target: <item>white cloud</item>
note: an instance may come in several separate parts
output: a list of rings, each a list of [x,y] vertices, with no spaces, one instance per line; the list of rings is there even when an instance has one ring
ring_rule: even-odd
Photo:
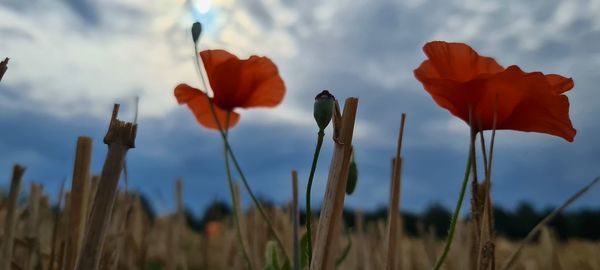
[[[318,1],[286,2],[275,0],[243,2],[232,0],[212,0],[210,8],[199,15],[205,23],[206,34],[201,42],[204,48],[226,48],[243,57],[253,54],[269,55],[278,65],[288,87],[286,99],[281,106],[272,111],[257,110],[246,114],[245,121],[264,121],[297,126],[313,125],[311,117],[312,97],[317,90],[306,85],[314,85],[318,88],[337,88],[342,97],[352,93],[387,91],[390,98],[381,101],[380,107],[394,107],[407,96],[423,95],[421,85],[414,80],[412,70],[425,58],[419,48],[428,40],[440,39],[470,42],[481,54],[495,56],[502,65],[518,64],[527,70],[540,70],[574,76],[577,88],[570,94],[573,114],[589,127],[590,115],[598,111],[593,100],[599,95],[587,90],[594,85],[594,72],[600,64],[600,52],[578,49],[595,40],[600,42],[600,20],[594,11],[600,11],[600,1],[524,2],[514,0],[504,5],[495,2],[472,0],[466,2],[452,1],[442,4],[429,1],[398,2],[346,1]],[[97,2],[94,7],[100,18],[98,25],[84,25],[80,16],[62,2],[38,2],[27,9],[0,9],[4,25],[0,29],[21,33],[20,38],[4,39],[0,44],[13,59],[5,84],[15,87],[27,84],[31,87],[25,94],[39,109],[62,118],[76,113],[105,116],[112,102],[130,102],[136,94],[141,96],[141,117],[163,117],[177,107],[171,91],[178,82],[198,83],[191,55],[191,44],[186,27],[193,20],[186,8],[186,1],[112,1]],[[419,131],[424,147],[437,141],[452,148],[446,136],[459,138],[452,123],[461,122],[449,116],[442,118],[430,118]],[[359,122],[358,135],[377,146],[377,135],[386,125],[379,122]],[[356,89],[352,82],[370,83],[371,89]],[[341,74],[351,81],[341,83],[335,79]],[[425,117],[414,115],[416,123]],[[361,111],[361,115],[378,113]],[[585,38],[586,42],[576,41]]]
[[[28,8],[28,13],[17,9],[1,8],[0,13],[4,23],[3,28],[30,38],[7,38],[0,42],[4,50],[12,59],[8,75],[3,83],[13,87],[27,83],[32,87],[26,94],[31,102],[40,105],[36,110],[43,110],[50,114],[61,117],[77,114],[107,115],[107,104],[130,101],[137,95],[141,96],[140,115],[147,117],[163,117],[176,106],[171,90],[180,82],[197,83],[192,59],[192,44],[186,28],[178,25],[178,20],[185,16],[185,11],[175,1],[151,2],[130,0],[125,2],[109,1],[98,3],[95,7],[102,18],[99,24],[84,26],[82,19],[62,2],[45,2]],[[217,44],[236,44],[224,46],[236,51],[261,54],[261,50],[251,51],[253,47],[264,48],[257,40],[268,43],[276,55],[290,56],[294,54],[292,37],[281,31],[263,31],[245,10],[234,10],[232,22],[224,25],[218,37],[208,35],[206,47],[222,47]],[[226,6],[213,5],[217,12],[229,12]]]

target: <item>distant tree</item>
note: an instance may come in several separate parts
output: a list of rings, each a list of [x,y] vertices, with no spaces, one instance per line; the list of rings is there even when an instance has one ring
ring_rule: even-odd
[[[448,210],[439,203],[435,203],[427,208],[427,209],[424,213],[422,218],[425,228],[433,227],[435,232],[438,237],[445,237],[448,231],[451,214]]]
[[[386,206],[381,206],[372,211],[365,213],[365,222],[370,222],[380,220],[382,219],[385,220],[387,219],[388,209],[388,207]]]
[[[408,212],[404,212],[403,214],[402,212],[402,219],[404,230],[407,235],[413,236],[417,236],[418,234],[418,227],[417,225],[419,221],[419,216],[413,213]]]
[[[141,205],[141,206],[143,210],[150,220],[153,223],[156,217],[156,213],[155,210],[152,205],[149,199],[143,193],[139,193],[139,192],[135,194],[139,197]]]
[[[356,210],[343,208],[343,220],[347,227],[352,228],[354,228],[356,225]]]
[[[557,215],[554,219],[549,222],[548,226],[552,229],[553,229],[557,236],[559,240],[564,241],[569,237],[569,226],[568,222],[569,222],[568,216],[562,213]],[[545,216],[551,213],[552,209],[547,209],[549,210],[544,211],[543,216]]]
[[[202,218],[201,221],[202,224],[205,224],[211,221],[218,221],[223,219],[229,216],[232,212],[231,207],[225,202],[221,200],[214,200],[206,209]]]
[[[184,210],[184,215],[187,226],[196,232],[201,233],[204,231],[204,227],[205,223],[195,215],[194,214],[190,209],[186,207]]]
[[[269,209],[276,208],[277,206],[274,202],[264,197],[260,196],[257,199],[257,200],[264,209]],[[254,205],[251,206],[254,207]]]
[[[516,238],[524,238],[537,224],[542,219],[541,215],[537,213],[530,203],[526,202],[521,202],[517,207],[514,215],[511,219],[510,226],[510,232],[509,236]]]
[[[501,207],[494,207],[494,226],[498,235],[515,240],[522,239],[545,217],[554,209],[548,209],[541,211],[535,210],[529,202],[521,202],[512,212]],[[600,240],[600,210],[589,210],[561,213],[547,225],[558,234],[559,240],[567,240],[572,237],[593,240]],[[404,231],[407,235],[418,236],[418,223],[423,224],[425,229],[432,228],[438,237],[442,239],[446,236],[451,214],[449,210],[437,202],[431,205],[421,214],[404,211],[401,213]],[[230,205],[221,200],[216,200],[207,206],[201,219],[189,209],[185,208],[185,215],[187,224],[196,231],[203,231],[206,223],[225,219],[232,214]],[[381,206],[373,210],[364,212],[364,221],[365,225],[382,220],[387,221],[388,206]],[[139,193],[140,199],[143,209],[151,220],[155,219],[156,213],[147,197]],[[343,216],[344,223],[351,228],[355,227],[355,221],[356,209],[344,209]],[[259,197],[259,200],[265,209],[278,207],[272,202]],[[306,215],[305,210],[300,210],[300,222],[304,225]],[[320,213],[315,210],[313,216],[319,217]],[[53,206],[53,211],[59,211],[58,207]],[[21,203],[27,202],[25,196]]]
[[[574,215],[573,219],[577,224],[578,230],[572,234],[577,237],[589,239],[596,240],[600,239],[600,211],[596,210],[597,211],[587,210],[583,210],[578,213]]]
[[[494,207],[493,211],[494,213],[494,228],[497,232],[497,233],[506,237],[515,237],[513,236],[517,233],[511,230],[513,229],[511,228],[512,224],[512,214],[508,211],[501,207]]]

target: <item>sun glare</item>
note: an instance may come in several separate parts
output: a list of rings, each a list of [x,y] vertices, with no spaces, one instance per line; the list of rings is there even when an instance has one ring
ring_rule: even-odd
[[[192,5],[195,10],[196,11],[202,14],[204,14],[208,13],[211,9],[211,4],[210,0],[195,0]]]
[[[220,8],[219,5],[219,1],[209,0],[187,0],[185,5],[187,16],[185,16],[180,19],[180,24],[183,27],[188,27],[193,22],[202,22],[203,26],[203,32],[208,33],[212,32],[216,26],[217,22],[217,12]]]

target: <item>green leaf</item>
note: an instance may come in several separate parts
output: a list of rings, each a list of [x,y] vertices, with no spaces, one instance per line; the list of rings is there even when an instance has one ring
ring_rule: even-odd
[[[273,241],[269,241],[266,248],[265,255],[265,260],[266,266],[262,269],[267,270],[280,270],[277,253],[277,244]]]
[[[348,243],[344,249],[342,254],[336,259],[336,267],[340,266],[346,258],[348,255],[351,249],[352,245],[352,240],[350,235],[349,234],[345,234],[347,235]]]
[[[309,246],[308,237],[310,236],[306,233],[302,236],[300,244],[300,267],[301,269],[305,269],[309,267],[309,249],[308,244]]]

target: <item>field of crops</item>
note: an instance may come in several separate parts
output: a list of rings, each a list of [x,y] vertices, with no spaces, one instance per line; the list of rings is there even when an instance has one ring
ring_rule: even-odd
[[[232,218],[207,223],[202,232],[192,231],[186,224],[183,211],[152,219],[144,208],[139,195],[120,193],[107,228],[105,247],[101,254],[100,269],[243,269],[245,264],[237,244]],[[48,196],[42,193],[39,185],[30,187],[30,195],[26,203],[14,209],[17,217],[14,235],[14,243],[11,269],[66,269],[75,263],[77,246],[82,244],[81,232],[92,224],[82,226],[74,221],[76,207],[67,203],[64,212],[58,213],[49,205]],[[551,230],[543,229],[539,240],[527,245],[511,269],[600,269],[600,242],[580,240],[558,241]],[[341,257],[348,242],[352,243],[345,259],[339,264],[338,269],[385,269],[386,259],[386,224],[384,220],[364,224],[362,216],[357,214],[354,228],[339,228],[344,231],[336,249],[336,255]],[[444,244],[431,232],[424,232],[418,238],[398,235],[396,260],[398,264],[397,269],[431,269]],[[269,230],[254,210],[250,210],[242,219],[245,237],[256,269],[261,269],[265,264],[266,250],[269,245]],[[468,224],[460,223],[457,238],[447,261],[445,269],[468,269],[470,255],[469,248]],[[290,255],[292,251],[292,219],[289,207],[267,210],[287,248],[285,252]],[[496,243],[497,261],[502,263],[513,252],[518,243],[499,238]],[[0,226],[6,226],[7,198],[1,198]],[[82,205],[91,206],[92,198],[87,197]],[[67,192],[66,198],[71,202],[74,197]],[[88,188],[94,188],[98,181],[94,181]],[[284,255],[278,254],[280,261]]]

